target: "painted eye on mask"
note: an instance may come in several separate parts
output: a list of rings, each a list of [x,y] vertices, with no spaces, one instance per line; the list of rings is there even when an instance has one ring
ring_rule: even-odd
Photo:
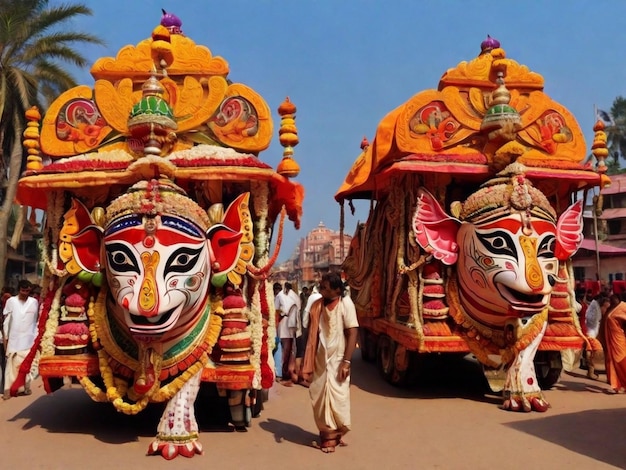
[[[556,237],[553,235],[549,235],[542,240],[538,248],[537,256],[543,258],[555,258],[555,252],[554,254],[555,249]]]
[[[508,233],[501,231],[496,231],[488,233],[476,233],[478,239],[487,251],[492,254],[509,256],[517,258],[517,251],[514,243],[511,237]]]
[[[168,259],[165,268],[165,272],[170,272],[187,273],[196,265],[202,249],[178,248]]]
[[[113,243],[106,246],[106,253],[109,267],[114,271],[126,273],[127,272],[131,272],[139,274],[139,268],[135,258],[131,250],[126,245],[118,243]]]

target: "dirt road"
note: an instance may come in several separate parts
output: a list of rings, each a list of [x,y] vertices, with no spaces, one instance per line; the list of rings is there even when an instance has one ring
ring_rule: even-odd
[[[133,417],[118,414],[111,405],[93,403],[77,385],[45,396],[40,381],[36,382],[32,396],[14,398],[0,404],[1,469],[65,469],[69,470],[170,469],[210,468],[217,469],[338,469],[505,469],[512,470],[528,468],[594,470],[626,467],[626,395],[609,396],[601,392],[607,387],[604,383],[588,380],[580,369],[563,375],[559,384],[545,394],[552,406],[546,413],[514,413],[501,410],[499,397],[488,391],[477,363],[468,360],[450,361],[437,365],[441,373],[432,374],[419,385],[408,390],[396,389],[382,381],[373,365],[361,362],[358,350],[353,362],[352,411],[353,431],[347,435],[348,447],[338,448],[336,454],[326,455],[309,445],[317,436],[310,409],[307,390],[299,386],[289,388],[277,385],[270,391],[270,400],[247,433],[212,431],[204,425],[200,438],[206,454],[189,459],[179,457],[170,463],[159,457],[146,457],[145,452],[155,432],[161,411],[157,406]]]

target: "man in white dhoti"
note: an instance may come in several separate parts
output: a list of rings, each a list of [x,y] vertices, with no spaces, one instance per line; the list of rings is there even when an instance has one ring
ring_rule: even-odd
[[[5,370],[3,399],[10,399],[10,390],[18,375],[19,369],[34,343],[37,334],[38,306],[37,300],[29,295],[32,287],[30,281],[23,280],[18,283],[18,294],[7,300],[3,311],[4,317],[3,332],[7,362]],[[23,392],[27,395],[31,393],[30,385],[31,375],[27,374]]]
[[[346,445],[342,438],[350,429],[350,375],[351,357],[357,344],[358,324],[355,307],[349,296],[344,296],[344,285],[338,273],[328,273],[323,276],[320,285],[320,291],[322,298],[316,301],[311,308],[309,336],[304,360],[303,371],[304,377],[311,382],[309,389],[315,421],[320,433],[320,442],[313,444],[326,453],[334,452],[336,446]]]

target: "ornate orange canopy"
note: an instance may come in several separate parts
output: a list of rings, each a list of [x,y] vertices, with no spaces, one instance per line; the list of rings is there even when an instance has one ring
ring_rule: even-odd
[[[179,30],[169,29],[162,24],[154,29],[149,39],[122,48],[115,56],[98,59],[90,70],[95,82],[93,87],[83,85],[70,89],[55,100],[43,118],[39,131],[39,112],[31,109],[27,116],[30,122],[24,136],[29,155],[27,169],[19,183],[17,199],[22,204],[45,209],[48,191],[67,190],[93,203],[113,197],[117,192],[141,179],[165,176],[185,186],[186,182],[196,181],[200,184],[226,184],[244,181],[268,181],[274,197],[270,205],[270,213],[278,212],[284,203],[290,218],[298,227],[304,193],[302,186],[288,179],[298,174],[299,168],[293,157],[293,147],[298,143],[294,105],[287,100],[278,108],[281,115],[281,143],[285,148],[285,157],[277,171],[259,159],[259,153],[269,147],[273,133],[273,124],[269,107],[262,97],[246,85],[229,81],[229,65],[223,58],[214,56],[206,46],[198,45]]]
[[[422,91],[384,117],[379,124],[371,145],[365,145],[335,196],[336,200],[375,197],[376,192],[385,191],[391,176],[400,172],[415,172],[436,174],[441,184],[448,184],[453,177],[458,181],[483,181],[516,159],[528,168],[528,178],[543,180],[559,180],[560,189],[570,191],[600,184],[604,179],[584,161],[588,151],[582,132],[574,116],[563,106],[543,92],[543,77],[507,57],[497,40],[489,38],[481,46],[481,53],[471,61],[461,63],[444,73],[437,89]],[[549,195],[557,190],[544,189]]]

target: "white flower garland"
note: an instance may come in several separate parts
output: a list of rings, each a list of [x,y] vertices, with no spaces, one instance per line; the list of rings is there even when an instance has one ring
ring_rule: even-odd
[[[260,295],[258,289],[254,289],[254,293],[251,300],[251,305],[249,309],[245,309],[246,315],[249,321],[249,324],[248,328],[251,334],[252,349],[252,353],[250,356],[250,363],[254,368],[254,375],[252,385],[254,389],[261,389],[261,355],[263,331],[262,322],[262,316],[260,306]]]
[[[51,192],[48,198],[47,211],[47,217],[46,226],[43,232],[43,244],[42,255],[44,263],[50,273],[60,278],[68,274],[65,269],[60,270],[57,268],[58,258],[58,253],[57,244],[62,220],[64,213],[64,209],[63,205],[64,199],[62,191]],[[48,247],[51,251],[51,257],[48,253]],[[53,241],[49,240],[52,235]],[[51,230],[52,234],[48,234]]]
[[[114,150],[99,152],[92,152],[76,156],[59,159],[54,161],[55,164],[61,164],[85,161],[86,162],[96,160],[100,160],[110,162],[131,162],[135,159],[126,151],[118,149]]]
[[[59,285],[54,295],[53,301],[51,304],[50,309],[46,323],[45,330],[41,340],[41,357],[53,356],[55,353],[54,338],[58,325],[60,306],[60,301],[62,293],[67,277],[64,277],[60,279]]]
[[[255,247],[258,267],[263,267],[267,262],[269,252],[267,226],[269,193],[268,182],[255,180],[251,182],[250,188],[253,199],[253,206],[255,213],[254,219],[256,224],[255,237]]]
[[[205,144],[201,144],[187,149],[176,151],[167,156],[165,160],[175,160],[179,159],[184,160],[191,160],[201,158],[210,158],[221,159],[226,161],[242,157],[243,156],[248,157],[255,156],[247,153],[245,154],[240,153],[233,149]]]
[[[268,353],[268,363],[273,371],[275,371],[275,366],[274,357],[272,353],[276,345],[276,338],[277,334],[276,329],[276,315],[274,299],[273,289],[269,282],[263,280],[262,282],[266,292],[265,292],[268,304],[269,314],[267,331]]]
[[[257,389],[261,387],[260,353],[262,345],[262,337],[263,333],[260,297],[261,289],[264,289],[268,305],[268,325],[266,330],[267,338],[268,357],[267,362],[273,373],[276,369],[272,352],[276,345],[276,325],[273,289],[265,279],[259,279],[251,300],[252,314],[260,324],[259,334],[258,360],[256,356],[255,371],[253,386]],[[269,182],[253,180],[250,186],[253,202],[252,206],[255,212],[253,219],[255,224],[255,246],[257,267],[262,268],[266,266],[269,260],[268,214],[269,188]],[[255,356],[257,350],[255,345]]]

